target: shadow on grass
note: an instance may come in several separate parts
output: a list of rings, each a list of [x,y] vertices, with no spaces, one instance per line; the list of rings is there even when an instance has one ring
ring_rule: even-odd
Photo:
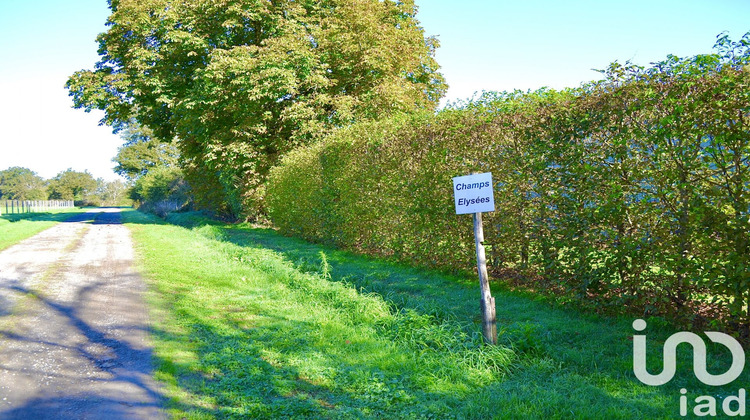
[[[260,328],[225,327],[217,329],[200,320],[181,312],[181,319],[190,324],[190,331],[180,334],[158,331],[154,332],[159,340],[176,342],[191,347],[201,360],[201,368],[197,369],[189,363],[181,363],[161,358],[162,370],[175,373],[178,388],[190,396],[180,401],[171,401],[172,407],[197,417],[223,418],[328,418],[333,413],[348,415],[343,418],[384,418],[376,415],[386,410],[385,401],[379,401],[367,395],[359,395],[346,391],[343,386],[324,386],[300,373],[298,369],[273,359],[275,353],[288,355],[296,350],[304,349],[308,354],[312,344],[306,337],[316,326],[303,323],[292,323],[287,320],[279,320],[277,324]],[[331,371],[334,377],[342,375],[345,371],[367,373],[369,367],[336,365]],[[383,383],[372,383],[373,388]],[[187,403],[194,399],[201,402]]]
[[[62,222],[67,221],[72,217],[76,217],[77,214],[73,214],[72,212],[57,212],[53,213],[45,212],[43,213],[8,214],[4,214],[0,217],[0,221],[6,221],[12,223],[23,221],[34,222],[44,222],[48,221],[57,222]]]
[[[523,356],[512,372],[476,389],[473,394],[428,391],[416,384],[412,374],[396,369],[386,372],[364,362],[356,365],[344,363],[325,353],[331,348],[309,341],[320,326],[288,322],[283,326],[243,327],[228,321],[220,331],[188,313],[179,314],[192,322],[191,331],[171,335],[161,331],[162,339],[188,343],[199,342],[195,350],[202,360],[223,360],[211,369],[178,379],[180,388],[201,398],[214,398],[212,407],[194,405],[185,408],[212,416],[229,417],[236,415],[290,417],[311,416],[356,418],[395,415],[392,411],[378,411],[378,406],[391,404],[399,407],[397,418],[415,418],[432,413],[442,418],[532,418],[544,417],[561,418],[671,418],[677,414],[680,386],[703,395],[733,392],[728,388],[707,388],[688,375],[689,352],[680,353],[679,372],[671,384],[658,388],[646,387],[637,381],[632,372],[632,319],[601,318],[535,300],[526,293],[510,292],[495,286],[500,341],[519,351]],[[269,229],[256,229],[227,225],[191,213],[172,216],[169,221],[211,238],[246,248],[271,250],[281,255],[298,270],[353,285],[362,292],[377,293],[399,310],[411,310],[434,317],[437,323],[443,320],[457,320],[470,324],[469,330],[479,333],[479,290],[473,279],[378,260],[282,236]],[[296,369],[273,362],[269,354],[285,354],[290,358],[302,358],[317,354],[327,359],[331,369],[330,382],[311,383]],[[655,331],[650,354],[654,360],[651,370],[662,360],[658,352],[668,331]],[[350,376],[366,376],[373,389],[361,389],[351,383]],[[239,391],[248,405],[240,411],[230,405]],[[218,386],[209,391],[205,384],[218,382]],[[216,355],[227,354],[237,355],[227,359]],[[174,361],[162,359],[167,366]]]
[[[172,342],[174,347],[189,349],[200,359],[200,369],[190,362],[176,362],[168,358],[161,358],[162,370],[175,374],[176,385],[187,398],[171,401],[173,407],[197,418],[260,418],[439,419],[504,418],[595,418],[585,413],[600,413],[599,418],[659,418],[660,408],[641,401],[613,396],[591,384],[587,378],[539,366],[521,373],[498,379],[488,386],[477,387],[468,395],[463,388],[472,382],[467,373],[454,378],[456,391],[428,391],[416,372],[396,359],[384,366],[378,364],[367,345],[355,342],[319,343],[321,325],[268,316],[272,320],[262,325],[248,325],[233,318],[230,312],[213,316],[225,318],[221,328],[214,327],[188,310],[177,314],[187,330],[179,333],[155,330],[158,340]],[[334,352],[337,346],[361,345],[361,356],[356,362],[346,362]],[[289,363],[314,358],[322,371],[312,377]],[[602,411],[591,410],[591,403],[603,406]]]
[[[176,377],[178,388],[203,403],[190,403],[191,398],[174,402],[181,410],[211,417],[374,418],[538,418],[673,418],[678,415],[680,388],[687,387],[689,399],[699,395],[724,396],[737,393],[737,386],[711,388],[697,382],[690,369],[692,353],[683,348],[678,355],[678,374],[669,384],[659,387],[643,386],[632,374],[632,319],[598,317],[537,300],[526,293],[511,292],[493,285],[496,300],[500,341],[522,354],[510,374],[497,376],[487,384],[475,387],[464,376],[455,377],[457,388],[473,392],[428,390],[413,373],[396,364],[383,370],[363,357],[361,363],[346,363],[330,352],[336,348],[310,338],[319,336],[320,325],[281,320],[261,325],[247,325],[233,318],[230,312],[217,311],[214,316],[225,318],[221,328],[216,328],[189,311],[178,313],[190,326],[180,333],[156,331],[161,340],[173,341],[192,348],[205,367],[199,369],[166,357],[160,359],[166,370],[189,372]],[[191,213],[172,216],[169,221],[209,238],[247,248],[274,251],[300,271],[355,286],[361,292],[376,293],[396,308],[433,316],[436,321],[458,320],[469,324],[468,330],[479,332],[479,292],[475,280],[369,258],[283,236],[269,229],[256,229],[227,225]],[[661,368],[661,350],[665,338],[673,331],[649,328],[649,367],[652,372]],[[281,354],[286,361],[321,357],[327,373],[312,379],[301,371],[273,357]],[[711,357],[712,372],[721,372],[727,357]],[[153,219],[139,223],[167,224],[161,220]],[[176,290],[161,293],[187,293]]]
[[[82,208],[62,209],[58,211],[52,212],[16,213],[8,214],[4,213],[0,215],[0,221],[6,221],[12,223],[23,221],[36,222],[82,222],[93,221],[101,214],[115,214],[113,213],[101,213],[111,209],[126,209],[130,207],[89,207],[87,208]],[[111,223],[111,216],[110,218],[99,223]]]

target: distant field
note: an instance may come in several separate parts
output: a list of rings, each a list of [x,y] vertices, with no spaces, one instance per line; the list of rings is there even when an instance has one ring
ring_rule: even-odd
[[[0,250],[6,249],[14,244],[34,235],[68,218],[73,214],[81,212],[81,208],[68,208],[42,213],[8,214],[0,215]]]
[[[175,225],[135,211],[125,212],[125,222],[131,228],[144,271],[150,282],[157,378],[167,384],[170,414],[175,418],[341,418],[406,419],[569,418],[646,419],[679,417],[680,388],[687,387],[691,411],[697,395],[725,396],[737,392],[736,387],[708,387],[699,383],[690,372],[691,352],[678,351],[678,375],[668,384],[657,388],[641,384],[632,374],[632,320],[592,316],[556,306],[534,295],[507,291],[493,284],[497,305],[499,347],[486,347],[481,340],[478,287],[473,277],[456,277],[359,256],[280,236],[271,230],[218,224],[191,213],[168,219]],[[649,320],[649,370],[659,372],[663,339],[674,331]],[[711,358],[711,371],[722,371],[728,363],[724,358]]]

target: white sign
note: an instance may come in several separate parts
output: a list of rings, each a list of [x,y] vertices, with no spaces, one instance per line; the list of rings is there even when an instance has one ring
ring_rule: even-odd
[[[453,177],[454,191],[454,195],[456,214],[464,214],[484,212],[490,212],[495,210],[494,199],[493,185],[491,173],[484,173],[465,176]]]

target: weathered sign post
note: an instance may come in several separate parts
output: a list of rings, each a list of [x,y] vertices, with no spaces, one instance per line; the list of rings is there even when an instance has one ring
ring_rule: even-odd
[[[485,342],[492,344],[497,344],[497,338],[495,300],[491,295],[486,265],[486,257],[483,243],[484,239],[481,213],[495,211],[494,194],[491,173],[482,173],[453,178],[454,195],[456,214],[473,214],[476,251],[481,294],[481,309],[483,322],[482,327]]]

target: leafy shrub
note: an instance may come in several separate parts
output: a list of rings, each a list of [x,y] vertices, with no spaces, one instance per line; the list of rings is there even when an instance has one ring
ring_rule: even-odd
[[[140,208],[164,217],[169,213],[188,207],[191,202],[190,188],[185,181],[179,168],[163,166],[153,168],[137,179],[131,193],[131,198],[138,203]]]
[[[393,257],[416,264],[454,269],[471,269],[474,265],[471,216],[455,216],[451,178],[473,172],[492,172],[495,184],[496,212],[484,214],[490,263],[494,270],[515,270],[543,279],[543,285],[599,307],[626,308],[645,314],[664,314],[686,323],[701,324],[708,318],[724,318],[726,327],[748,334],[750,265],[750,41],[750,33],[738,43],[722,37],[717,44],[717,54],[681,59],[672,56],[650,68],[614,63],[604,73],[606,79],[561,92],[542,90],[531,93],[491,93],[439,113],[404,116],[380,122],[367,122],[339,130],[322,142],[290,153],[271,173],[266,195],[270,217],[282,232],[371,254]]]

